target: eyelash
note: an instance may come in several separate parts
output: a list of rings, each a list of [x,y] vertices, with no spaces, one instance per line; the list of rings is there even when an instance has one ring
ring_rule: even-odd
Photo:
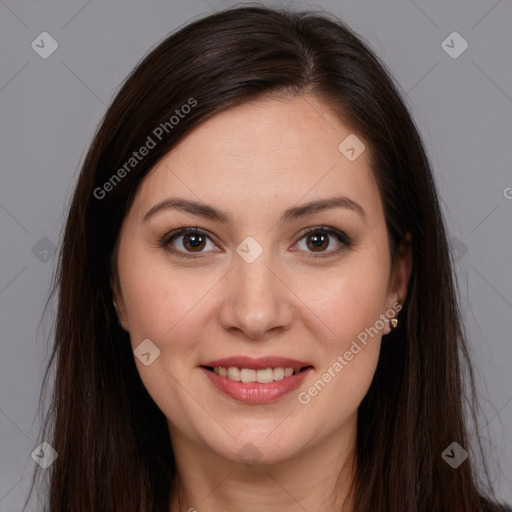
[[[335,237],[341,244],[341,248],[324,253],[311,253],[310,259],[325,258],[333,256],[352,246],[352,239],[345,233],[337,229],[326,226],[316,226],[305,231],[298,240],[297,243],[311,234],[318,233],[323,233]],[[201,253],[186,253],[172,248],[171,243],[174,239],[190,234],[204,236],[211,240],[208,234],[197,228],[182,228],[177,231],[166,234],[159,241],[159,246],[179,257],[191,260],[203,257]]]

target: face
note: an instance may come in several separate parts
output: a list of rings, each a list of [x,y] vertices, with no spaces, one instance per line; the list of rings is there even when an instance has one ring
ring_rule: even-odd
[[[118,253],[119,288],[113,286],[121,326],[129,332],[133,349],[146,355],[135,360],[145,387],[167,418],[174,450],[186,443],[206,455],[233,461],[257,459],[261,462],[283,462],[337,437],[355,432],[357,410],[370,385],[377,364],[382,336],[389,332],[389,318],[397,315],[396,303],[403,303],[411,267],[408,251],[392,270],[382,202],[369,165],[368,145],[360,135],[356,135],[367,148],[354,160],[351,150],[337,148],[352,132],[321,101],[308,96],[261,100],[237,106],[215,116],[199,126],[162,159],[143,180],[121,228]]]

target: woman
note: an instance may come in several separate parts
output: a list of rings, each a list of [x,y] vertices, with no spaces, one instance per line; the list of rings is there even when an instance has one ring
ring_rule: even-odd
[[[439,511],[459,512],[500,510],[477,484],[462,402],[467,383],[472,392],[473,382],[456,297],[446,232],[429,163],[416,127],[382,63],[341,21],[326,16],[249,7],[223,11],[189,24],[160,44],[134,70],[110,106],[85,159],[67,220],[56,287],[59,294],[56,340],[50,365],[56,364],[55,388],[49,422],[43,434],[59,456],[51,466],[48,511],[216,511],[220,510]]]

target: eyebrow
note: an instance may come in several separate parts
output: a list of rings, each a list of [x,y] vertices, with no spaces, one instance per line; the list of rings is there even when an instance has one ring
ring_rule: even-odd
[[[168,198],[153,206],[145,215],[143,219],[144,223],[149,218],[162,210],[169,209],[179,210],[231,226],[232,222],[232,217],[228,212],[221,210],[200,202],[181,198]],[[323,211],[334,208],[344,208],[359,215],[366,221],[366,213],[360,204],[346,197],[340,196],[320,200],[316,200],[302,205],[292,207],[284,212],[277,223],[281,224]]]

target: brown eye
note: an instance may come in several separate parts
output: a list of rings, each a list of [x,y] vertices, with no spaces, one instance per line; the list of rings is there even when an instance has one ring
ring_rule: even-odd
[[[204,248],[206,239],[202,234],[196,233],[194,234],[187,234],[183,235],[183,241],[182,243],[186,250],[191,250],[192,252],[196,251],[200,251]]]
[[[209,250],[204,250],[209,242],[211,245],[211,249],[216,250],[216,246],[213,243],[208,235],[194,228],[185,228],[170,234],[162,238],[161,245],[172,253],[185,258],[192,258],[199,257],[205,253],[209,252]]]
[[[322,251],[328,248],[330,242],[329,239],[329,235],[321,232],[316,233],[311,235],[307,235],[306,240],[307,238],[307,246],[314,251]]]
[[[345,233],[336,229],[328,227],[317,227],[310,230],[303,235],[297,244],[300,250],[304,250],[305,252],[314,253],[327,256],[335,254],[348,247],[351,245],[351,240]],[[300,245],[304,239],[305,244]]]

